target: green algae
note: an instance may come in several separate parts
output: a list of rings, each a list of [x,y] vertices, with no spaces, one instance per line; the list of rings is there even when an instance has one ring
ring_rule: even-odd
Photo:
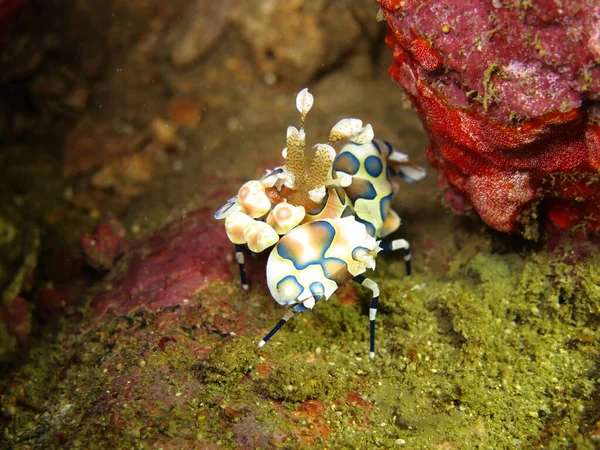
[[[559,447],[575,439],[592,443],[580,434],[581,426],[594,414],[591,399],[594,388],[596,330],[585,324],[597,321],[598,303],[598,264],[568,265],[549,255],[532,254],[527,262],[516,255],[504,256],[480,253],[464,263],[452,281],[427,280],[417,275],[411,280],[381,280],[382,302],[384,343],[379,340],[380,357],[369,367],[371,382],[360,383],[364,397],[376,401],[371,416],[372,426],[365,432],[349,428],[345,419],[331,420],[336,428],[330,439],[334,446],[389,445],[405,442],[412,448],[425,448],[451,443],[458,448],[472,448],[476,445],[492,448],[504,448],[540,442]],[[572,342],[574,333],[587,344],[575,351]],[[549,425],[562,430],[559,435],[543,433]],[[354,324],[347,324],[346,330],[355,330]],[[345,340],[354,342],[356,338],[346,335]],[[577,271],[577,278],[564,276]],[[328,345],[317,340],[314,345]],[[330,395],[324,390],[322,399]],[[351,353],[357,354],[353,344]]]
[[[253,351],[249,351],[255,347],[248,338],[241,337],[218,346],[208,357],[204,366],[203,378],[207,385],[224,385],[229,386],[254,369],[256,364],[256,356]]]
[[[501,67],[496,64],[490,64],[486,70],[485,69],[483,80],[482,79],[483,94],[476,90],[471,90],[466,92],[466,96],[479,103],[482,105],[484,111],[486,112],[492,102],[498,100],[498,93],[494,85],[493,80],[494,75],[498,76],[502,75]],[[480,38],[477,38],[473,43],[474,48],[481,44]]]
[[[332,366],[323,361],[315,362],[307,362],[300,359],[283,361],[275,367],[270,375],[262,384],[262,389],[267,396],[276,400],[295,402],[301,402],[310,399],[336,398],[344,393],[348,387],[343,379],[338,378],[338,371]]]
[[[561,317],[579,317],[580,321],[594,320],[594,305],[599,297],[596,291],[597,265],[570,266],[549,255],[530,255],[533,260],[525,262],[516,255],[505,256],[479,253],[454,275],[460,281],[435,282],[417,277],[411,280],[381,281],[385,315],[382,328],[387,337],[382,349],[382,357],[369,366],[355,364],[367,333],[359,331],[365,321],[346,313],[340,321],[340,305],[328,304],[320,314],[308,319],[313,346],[331,346],[326,358],[333,368],[329,374],[341,383],[354,383],[366,400],[375,401],[368,428],[356,427],[346,409],[326,409],[325,416],[334,431],[327,441],[334,447],[374,445],[389,446],[404,442],[411,448],[425,448],[451,443],[458,448],[471,448],[476,445],[492,448],[504,448],[542,441],[550,447],[577,440],[591,445],[591,441],[578,433],[586,419],[594,384],[594,347],[598,333],[580,323],[564,322]],[[339,398],[339,391],[328,392],[328,386],[317,383],[310,394],[327,402]],[[286,381],[296,379],[293,369],[274,372],[270,381],[285,386]],[[545,315],[547,302],[556,307],[552,299],[563,295],[561,315],[553,318]],[[298,327],[283,334],[281,346],[292,345],[296,351]],[[588,347],[574,351],[570,342],[576,329]],[[581,279],[565,278],[564,271],[573,267],[584,272]],[[321,321],[325,315],[331,315],[339,325],[335,331]],[[339,332],[339,328],[344,328],[343,343],[332,344],[327,340]],[[540,431],[550,427],[562,429],[560,434],[540,435]],[[385,329],[391,315],[396,323],[392,333]],[[295,360],[289,363],[296,371],[301,364]],[[584,304],[588,315],[578,315]],[[320,332],[319,325],[325,325],[325,331]],[[426,283],[426,288],[413,289]]]
[[[263,289],[255,285],[248,296],[215,282],[194,299],[187,310],[167,309],[154,313],[133,313],[124,318],[107,319],[83,333],[79,314],[71,315],[32,350],[29,362],[14,374],[15,388],[2,381],[2,409],[11,419],[0,438],[0,448],[204,448],[212,444],[220,448],[365,448],[369,447],[442,448],[512,448],[516,447],[595,448],[589,432],[600,413],[591,396],[596,396],[598,337],[598,257],[579,263],[563,264],[564,254],[496,253],[485,239],[473,232],[461,246],[439,244],[436,257],[424,263],[416,244],[414,277],[404,279],[402,258],[381,256],[375,276],[382,293],[378,320],[377,359],[367,360],[369,291],[358,287],[359,304],[343,305],[334,299],[294,318],[262,351],[255,344],[283,313]],[[244,177],[257,162],[238,150],[237,135],[216,145],[212,155],[205,149],[195,166],[183,183],[199,199],[204,176],[223,166],[220,148],[233,148],[229,172]],[[145,200],[156,209],[140,208],[129,219],[133,230],[151,230],[194,208],[197,199],[184,206],[169,199],[183,197],[181,186],[164,197],[153,195]],[[227,335],[204,325],[220,313],[209,308],[203,316],[204,300],[213,297],[227,298],[233,310],[247,311],[247,327],[243,334]],[[356,97],[363,105],[375,105],[394,119],[374,119],[394,131],[400,122],[396,107],[382,107],[381,102],[366,102]],[[221,116],[217,108],[207,115],[213,135],[233,112],[225,107]],[[491,65],[480,101],[487,107],[495,98]],[[340,82],[338,91],[347,103],[347,92],[366,92],[366,80],[349,85]],[[22,177],[47,190],[40,177],[27,175]],[[219,77],[229,90],[244,85]],[[244,140],[253,142],[252,127],[246,126]],[[423,211],[418,218],[425,227],[431,218]],[[449,229],[452,239],[460,238],[460,230]],[[136,389],[125,389],[123,384],[131,380]],[[78,233],[70,231],[68,237],[77,241]],[[320,406],[309,415],[306,406]],[[261,152],[272,144],[261,141]],[[362,95],[370,99],[383,96]]]
[[[117,448],[148,448],[161,442],[180,442],[182,448],[214,444],[220,448],[277,447],[308,448],[315,445],[336,448],[393,447],[420,448],[505,448],[539,446],[550,448],[593,448],[594,442],[586,430],[592,429],[600,411],[595,403],[597,370],[600,262],[595,255],[578,264],[562,262],[569,253],[494,253],[484,239],[454,251],[445,274],[418,270],[411,278],[390,276],[402,272],[401,260],[379,258],[376,279],[381,289],[381,305],[378,317],[377,358],[368,361],[368,291],[357,288],[358,304],[344,305],[334,300],[318,304],[314,311],[298,315],[260,351],[255,343],[282,313],[262,290],[252,290],[249,299],[219,283],[212,284],[190,308],[130,315],[79,337],[77,346],[65,332],[53,343],[34,350],[34,359],[20,371],[26,394],[33,404],[43,405],[45,413],[25,408],[17,399],[12,406],[13,419],[4,433],[4,440],[17,448],[38,438],[42,429],[51,430],[74,447],[101,448],[109,441]],[[212,312],[197,307],[212,297],[228,295],[233,305],[244,302],[249,328],[243,335],[224,337],[189,324],[200,323]],[[125,404],[117,402],[91,419],[89,415],[105,392],[125,375],[135,380],[138,387]],[[213,349],[200,357],[191,348]],[[161,346],[159,336],[174,337]],[[61,367],[62,381],[56,374]]]
[[[0,325],[0,362],[9,361],[16,352],[18,345],[16,338],[9,333],[5,325],[2,322]]]
[[[40,234],[37,228],[26,217],[22,217],[14,206],[3,204],[0,208],[0,289],[2,293],[1,305],[8,307],[19,294],[31,291],[33,282],[33,275],[37,265],[40,245]]]

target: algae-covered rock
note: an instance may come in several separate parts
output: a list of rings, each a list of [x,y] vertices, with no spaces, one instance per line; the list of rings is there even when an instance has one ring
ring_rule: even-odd
[[[496,254],[483,235],[473,245],[463,246],[460,236],[438,242],[451,270],[440,273],[416,265],[413,277],[398,276],[403,270],[403,258],[380,258],[374,279],[380,284],[381,298],[377,322],[377,359],[368,359],[368,308],[370,293],[360,286],[351,296],[344,290],[337,299],[319,303],[314,310],[297,315],[262,349],[255,348],[258,341],[282,313],[259,283],[247,293],[230,281],[208,280],[185,302],[156,308],[127,309],[120,315],[108,312],[100,315],[92,308],[77,320],[64,321],[59,333],[37,346],[26,364],[4,384],[0,399],[7,424],[1,443],[11,449],[38,445],[94,448],[145,448],[174,445],[178,448],[271,448],[275,447],[388,448],[404,444],[409,448],[508,448],[540,445],[557,449],[576,442],[581,448],[592,447],[598,417],[596,371],[599,338],[599,258],[593,252],[578,260],[576,250],[553,254],[530,252]],[[168,243],[196,224],[183,222],[167,227],[160,262],[181,248]],[[153,276],[153,272],[140,270],[140,265],[123,264],[119,277]],[[140,299],[150,298],[156,286],[138,282],[135,293]],[[188,278],[170,278],[169,290],[189,289]],[[206,258],[223,257],[208,252]]]
[[[18,342],[23,343],[28,340],[32,327],[32,307],[28,300],[18,295],[29,293],[32,287],[34,272],[38,262],[38,256],[40,245],[40,235],[38,229],[15,208],[8,205],[0,205],[0,290],[2,297],[0,304],[0,362],[6,362],[14,357],[18,346]]]
[[[212,352],[205,362],[203,374],[203,379],[206,383],[211,384],[228,385],[239,379],[253,370],[256,364],[255,344],[246,338],[240,338],[229,341],[218,347]]]
[[[14,300],[18,294],[31,288],[32,276],[37,264],[40,241],[39,231],[31,222],[22,217],[17,209],[3,205],[0,209],[0,288],[2,292],[2,305],[6,307]]]

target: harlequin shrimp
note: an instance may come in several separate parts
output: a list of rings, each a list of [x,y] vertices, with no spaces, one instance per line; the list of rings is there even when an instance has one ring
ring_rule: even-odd
[[[289,309],[278,323],[259,343],[260,348],[296,313],[311,309],[319,300],[328,300],[340,285],[352,280],[371,290],[372,296],[369,313],[370,323],[370,358],[375,355],[375,320],[379,298],[379,287],[374,281],[362,275],[368,269],[374,269],[377,253],[403,249],[407,275],[411,273],[409,242],[401,238],[384,243],[380,239],[399,229],[401,219],[391,208],[391,198],[399,187],[390,177],[397,175],[410,182],[422,179],[425,175],[424,169],[411,163],[407,156],[393,149],[389,143],[375,139],[372,127],[358,119],[342,119],[331,129],[327,144],[316,144],[313,158],[305,153],[306,140],[304,125],[306,116],[313,104],[314,98],[305,88],[297,96],[296,105],[301,115],[300,129],[290,126],[287,131],[286,147],[283,151],[284,165],[268,171],[261,179],[246,182],[235,195],[213,215],[217,219],[225,219],[226,234],[235,246],[242,287],[248,289],[243,249],[245,244],[251,252],[259,253],[274,245],[267,262],[267,284],[274,299]]]

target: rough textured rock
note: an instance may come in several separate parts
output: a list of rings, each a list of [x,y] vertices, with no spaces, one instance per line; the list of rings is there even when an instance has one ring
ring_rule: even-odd
[[[441,183],[448,187],[445,197],[460,213],[468,203],[491,227],[504,232],[519,232],[530,238],[538,237],[538,225],[548,218],[554,226],[564,230],[582,229],[596,231],[600,226],[600,128],[599,124],[600,68],[599,62],[600,7],[596,1],[486,2],[475,0],[430,3],[416,0],[378,0],[390,27],[387,42],[395,57],[389,73],[404,88],[423,121],[431,140],[427,153],[428,159],[441,174]]]
[[[34,273],[38,263],[40,244],[40,232],[28,219],[25,215],[19,213],[18,209],[11,205],[3,205],[0,209],[0,291],[2,296],[0,306],[9,306],[19,294],[27,293],[31,290]]]
[[[114,216],[108,216],[97,225],[93,233],[82,233],[80,241],[82,250],[86,263],[98,271],[107,271],[112,268],[118,257],[122,255],[125,250],[125,245],[123,241],[125,234],[125,229],[117,220]]]
[[[183,19],[177,25],[173,31],[171,37],[173,44],[171,52],[171,61],[175,67],[186,67],[196,62],[217,44],[220,36],[225,32],[228,23],[227,16],[227,10],[232,0],[222,0],[217,2],[201,0],[190,2],[185,11]]]
[[[261,72],[269,79],[283,78],[301,84],[309,82],[318,72],[326,69],[352,50],[361,36],[361,25],[356,18],[363,16],[374,17],[375,11],[362,1],[313,1],[298,0],[287,2],[281,2],[270,0],[257,3],[252,0],[239,0],[233,11],[233,20],[252,50],[255,59]],[[369,20],[368,28],[376,25],[374,20]]]
[[[142,307],[153,311],[166,306],[186,304],[192,296],[206,285],[209,280],[227,280],[231,278],[230,266],[225,255],[230,254],[232,247],[220,225],[213,220],[209,210],[203,208],[187,215],[184,219],[156,232],[147,240],[134,245],[123,262],[120,270],[113,272],[105,290],[93,298],[92,305],[96,315],[100,316],[110,310],[120,315]]]
[[[95,168],[106,165],[118,156],[130,154],[139,148],[141,139],[139,135],[132,136],[119,130],[107,123],[101,123],[89,117],[84,117],[70,130],[65,139],[65,146],[63,158],[63,175],[70,176],[89,172]]]
[[[92,115],[89,128],[79,125],[82,148],[89,135],[89,150],[105,154],[88,162],[85,151],[70,161],[75,175],[58,184],[59,160],[67,130],[58,129],[59,142],[38,134],[45,122],[33,121],[31,129],[41,143],[12,149],[28,163],[26,170],[2,148],[3,176],[15,181],[21,211],[34,218],[42,239],[39,269],[53,284],[38,279],[32,300],[32,332],[25,348],[0,324],[0,449],[109,448],[217,449],[226,448],[595,448],[600,431],[597,375],[600,262],[594,248],[584,259],[585,242],[553,255],[513,249],[513,240],[475,229],[440,208],[433,176],[420,185],[404,185],[396,202],[404,223],[401,236],[410,240],[415,273],[405,279],[402,255],[381,255],[375,276],[381,295],[377,324],[377,359],[368,362],[370,290],[349,284],[332,300],[294,318],[260,351],[255,345],[285,313],[252,273],[250,291],[241,290],[231,246],[227,243],[223,226],[209,216],[247,180],[255,178],[280,161],[286,126],[298,123],[293,101],[296,89],[289,80],[267,86],[260,77],[247,42],[233,28],[203,61],[184,70],[173,68],[163,39],[182,17],[187,1],[133,1],[77,1],[73,8],[52,8],[55,2],[34,2],[46,12],[39,17],[58,21],[63,43],[77,48],[61,54],[61,63],[86,66],[91,94],[83,116]],[[395,110],[402,101],[401,89],[393,89],[382,64],[373,68],[370,51],[362,40],[356,54],[311,85],[320,102],[310,123],[312,143],[341,117],[355,116],[371,122],[378,133],[424,164],[424,138],[412,110]],[[76,241],[104,211],[119,185],[90,194],[91,175],[117,158],[151,150],[147,146],[177,147],[182,138],[190,151],[174,155],[180,163],[170,178],[152,177],[152,190],[116,213],[135,242],[104,278],[88,269],[81,275],[82,258],[60,236]],[[170,109],[172,98],[194,100],[203,114],[197,128],[185,126]],[[84,275],[99,283],[86,296],[73,283]],[[248,268],[264,275],[266,262],[248,257]],[[57,153],[53,173],[44,154],[53,147]],[[149,130],[140,146],[126,144],[143,130]],[[24,358],[19,364],[1,350],[12,349]],[[86,204],[97,203],[99,212],[72,206]],[[89,21],[70,13],[85,7]],[[340,19],[338,35],[342,39],[346,22]],[[360,0],[367,12],[377,4]],[[177,135],[165,118],[181,126]],[[59,52],[47,52],[48,63]],[[112,154],[110,144],[123,146]],[[305,1],[303,12],[314,3]]]

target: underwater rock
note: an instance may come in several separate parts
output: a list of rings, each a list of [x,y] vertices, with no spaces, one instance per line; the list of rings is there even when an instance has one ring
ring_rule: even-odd
[[[173,47],[171,51],[171,62],[176,67],[186,67],[197,61],[215,46],[226,29],[228,24],[227,11],[232,0],[223,0],[216,2],[197,0],[188,5],[183,15],[183,20],[175,28],[172,33]]]
[[[378,0],[390,28],[386,41],[394,54],[390,74],[407,93],[421,118],[431,140],[426,156],[440,174],[440,183],[452,192],[445,196],[455,211],[467,211],[469,204],[490,227],[503,232],[520,233],[531,239],[539,238],[540,226],[568,230],[597,231],[600,227],[600,102],[600,18],[600,7],[596,1],[583,1],[506,3],[475,0],[431,3],[417,0]]]
[[[0,305],[8,308],[20,293],[28,292],[31,288],[34,275],[38,262],[40,243],[40,232],[28,218],[19,213],[18,209],[8,205],[3,205],[0,209],[0,288],[2,295]]]
[[[592,449],[598,421],[596,379],[600,272],[597,257],[578,265],[564,264],[562,255],[536,254],[532,257],[483,253],[476,247],[492,245],[489,237],[468,235],[475,247],[466,251],[460,241],[466,235],[460,228],[449,234],[447,248],[452,276],[436,277],[417,273],[410,279],[396,277],[399,261],[381,261],[388,268],[382,286],[386,301],[381,316],[384,332],[380,334],[382,357],[368,362],[363,348],[369,321],[364,311],[369,294],[357,290],[358,302],[322,302],[314,312],[295,319],[269,347],[258,351],[256,344],[263,330],[281,316],[279,310],[260,288],[244,291],[231,281],[231,246],[218,222],[210,219],[213,204],[185,216],[137,243],[102,282],[105,291],[95,295],[90,309],[74,308],[54,332],[32,350],[26,364],[10,372],[0,389],[1,448],[251,448],[432,448],[529,448],[542,443],[548,448],[561,448],[577,441]],[[205,197],[214,203],[225,200],[215,191]],[[9,338],[0,326],[0,344]]]
[[[322,1],[266,2],[257,3],[253,0],[238,0],[232,12],[232,19],[251,49],[258,66],[265,80],[275,80],[282,78],[301,84],[307,84],[317,73],[325,70],[354,49],[361,36],[361,27],[355,16],[369,15],[370,6],[361,1],[340,1],[326,2]]]
[[[59,288],[53,286],[49,286],[40,290],[36,302],[36,306],[46,313],[56,313],[63,309],[73,298],[71,290],[63,287]]]
[[[98,224],[93,233],[82,233],[80,242],[86,263],[93,268],[99,271],[107,271],[112,268],[118,257],[122,255],[125,250],[125,245],[123,241],[125,234],[125,230],[121,224],[110,214]]]
[[[157,161],[157,155],[147,151],[141,151],[117,158],[95,173],[91,180],[95,187],[106,189],[113,189],[120,195],[125,198],[138,196],[143,193],[148,184],[152,181],[156,171]]]
[[[46,110],[57,116],[64,114],[78,114],[84,111],[87,105],[91,91],[84,77],[71,70],[65,69],[59,73],[48,73],[42,70],[37,74],[28,85],[28,92],[31,97],[31,101],[41,110]],[[24,66],[28,71],[33,72],[37,66],[31,64],[36,62],[33,60]],[[26,72],[20,75],[23,77],[28,73]],[[36,58],[34,54],[31,58]]]
[[[193,129],[197,127],[202,117],[201,111],[201,107],[198,102],[187,98],[174,98],[169,101],[169,116],[172,121],[181,126]],[[176,140],[172,147],[176,147],[177,143]]]
[[[212,214],[203,208],[194,212],[189,213],[183,218],[156,232],[146,240],[134,244],[124,259],[123,271],[115,270],[105,291],[98,294],[92,301],[91,305],[98,317],[110,310],[122,315],[140,307],[155,310],[171,305],[185,304],[197,292],[213,280],[227,280],[231,278],[230,265],[224,255],[231,253],[232,247],[221,227],[212,220]]]
[[[32,328],[32,311],[33,309],[31,303],[22,297],[18,296],[5,308],[0,308],[0,324],[5,326],[9,335],[14,336],[18,342],[22,344],[28,341]]]
[[[67,177],[94,172],[90,179],[92,187],[117,193],[124,202],[145,192],[155,178],[161,174],[161,169],[168,165],[170,153],[185,150],[185,142],[177,136],[177,123],[170,123],[156,116],[145,130],[137,130],[125,123],[107,123],[85,116],[67,134],[63,151],[63,175]],[[182,107],[176,106],[177,119],[185,126],[194,126],[200,119],[199,106],[185,101]],[[96,202],[90,201],[93,193],[83,190],[77,194],[75,202],[83,209],[97,209]]]
[[[65,177],[86,173],[100,166],[105,166],[119,156],[132,153],[139,148],[141,142],[147,138],[138,134],[133,135],[127,130],[116,130],[114,126],[96,120],[85,115],[66,135],[63,153],[63,165],[62,170]]]

